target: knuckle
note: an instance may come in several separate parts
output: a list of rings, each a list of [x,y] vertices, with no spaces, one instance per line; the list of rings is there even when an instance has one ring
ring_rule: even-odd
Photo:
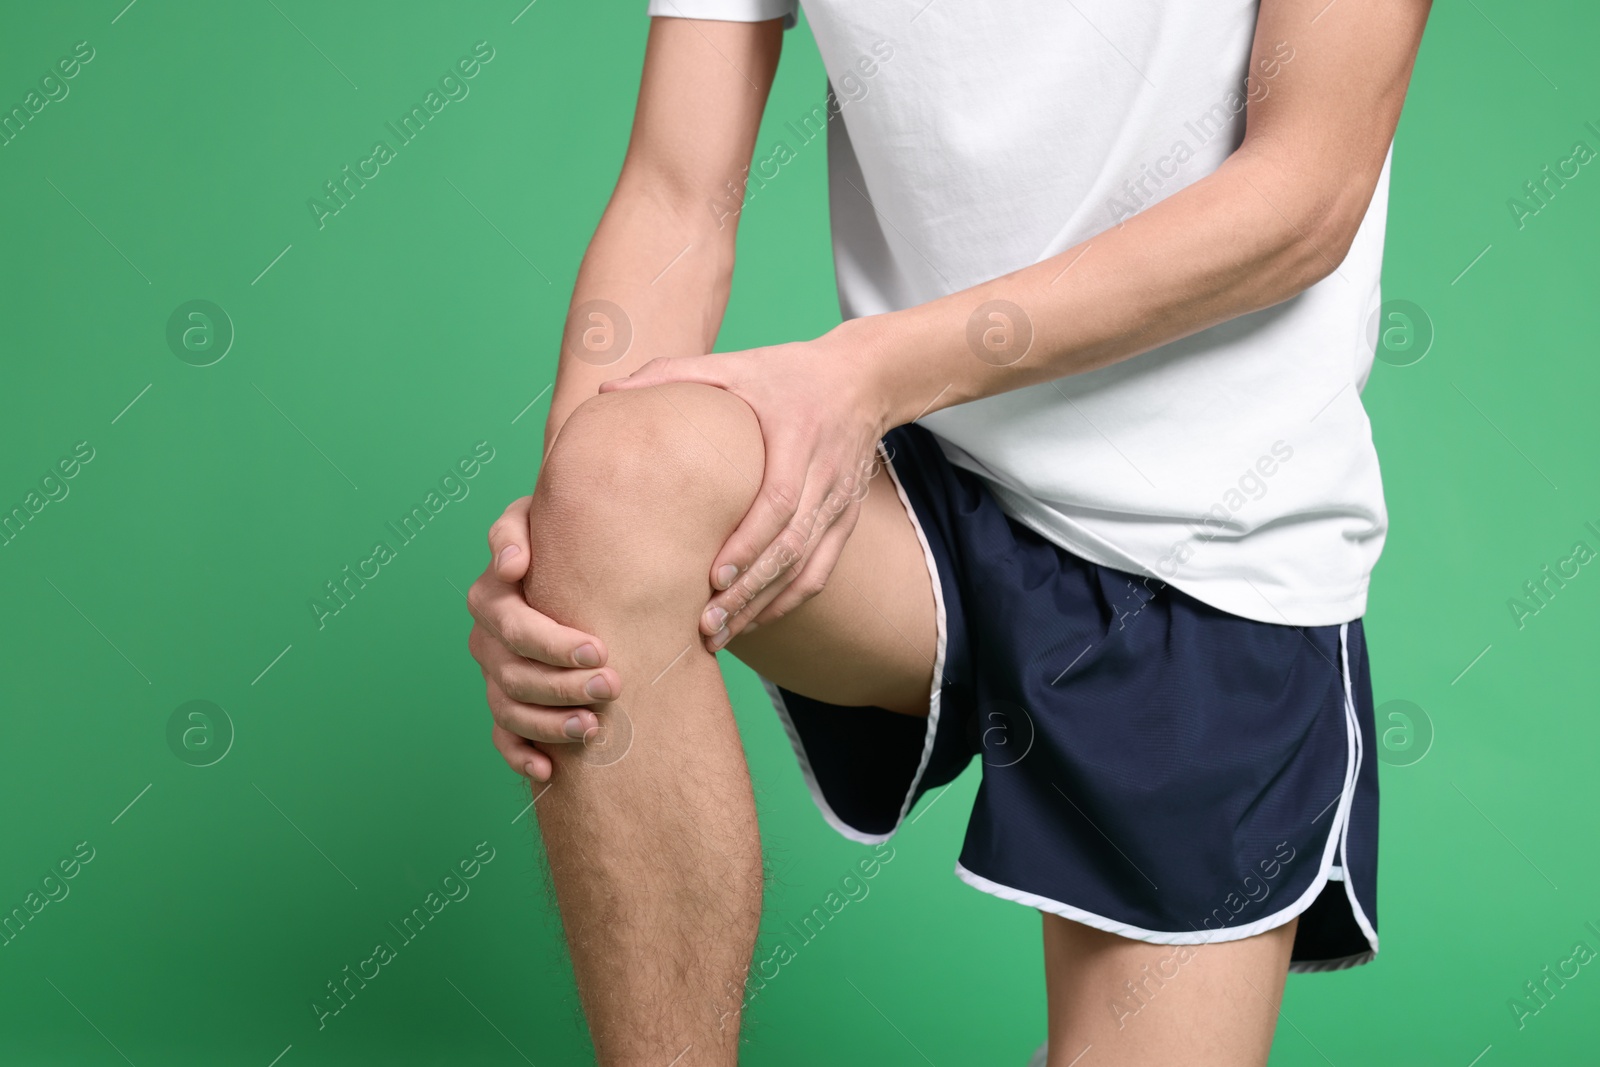
[[[501,661],[485,665],[485,673],[491,677],[494,684],[503,696],[503,700],[518,699],[525,695],[523,691],[525,687],[521,684],[521,680],[514,668],[514,664],[508,661]]]
[[[759,586],[752,588],[748,581],[741,579],[740,583],[732,588],[720,598],[715,603],[731,616],[739,613],[753,600],[755,593],[759,590]]]
[[[589,703],[592,699],[584,690],[589,677],[576,671],[562,671],[561,692],[564,698],[572,705],[580,705]]]
[[[492,537],[496,530],[514,530],[516,526],[525,516],[531,502],[531,495],[525,495],[515,499],[509,503],[498,518],[491,525],[490,530]]]
[[[491,646],[480,635],[476,640],[476,648],[469,638],[469,650],[471,657],[478,666],[483,677],[487,681],[492,680],[493,670],[493,660]]]
[[[774,542],[769,558],[777,562],[780,568],[788,567],[802,556],[809,541],[805,532],[790,525],[783,531]]]
[[[491,618],[487,614],[481,617],[482,625],[482,640],[498,655],[515,654],[520,647],[521,625],[514,617]]]
[[[488,592],[484,587],[484,579],[481,577],[469,587],[465,599],[469,613],[480,619],[484,617],[488,598]]]
[[[836,485],[826,497],[820,510],[831,521],[857,503],[851,487],[847,485]]]
[[[826,586],[827,578],[824,574],[815,576],[805,576],[796,580],[793,584],[793,595],[802,600],[810,599],[823,591]]]
[[[768,506],[775,511],[787,516],[792,515],[798,506],[799,493],[791,481],[776,481],[768,485],[765,494],[765,499]]]
[[[747,603],[738,614],[742,626],[746,621],[754,621],[762,616],[772,603],[782,598],[784,586],[776,582],[770,584],[756,595],[751,597]]]
[[[469,646],[475,659],[482,664],[487,664],[497,659],[502,640],[498,630],[481,618],[478,618],[469,634]]]
[[[788,595],[778,597],[759,617],[758,621],[764,625],[785,618],[800,602]]]
[[[507,655],[522,656],[528,645],[528,636],[524,624],[508,619],[502,619],[494,625],[493,632],[495,643],[500,645]]]
[[[538,671],[538,687],[542,702],[566,705],[584,702],[587,698],[582,695],[581,686],[582,680],[576,671],[548,667],[540,665]]]
[[[531,625],[520,636],[519,646],[525,656],[542,663],[555,664],[564,659],[558,653],[556,642],[548,631]]]
[[[765,557],[742,574],[736,584],[727,591],[720,603],[731,615],[745,609],[764,592],[776,577],[781,568]]]
[[[485,618],[487,637],[494,644],[499,646],[498,655],[523,658],[530,639],[528,622],[520,613],[505,611],[497,618]]]

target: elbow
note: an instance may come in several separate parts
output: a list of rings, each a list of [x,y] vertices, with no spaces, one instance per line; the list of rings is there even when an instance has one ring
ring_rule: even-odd
[[[1297,292],[1316,284],[1336,272],[1351,250],[1367,212],[1373,191],[1373,183],[1356,180],[1331,184],[1302,205],[1294,224],[1295,236],[1287,250],[1289,261],[1284,276],[1295,280]]]
[[[1224,166],[1242,180],[1239,194],[1251,207],[1251,219],[1269,239],[1265,263],[1283,300],[1335,274],[1355,242],[1378,182],[1384,158],[1379,154],[1373,166],[1346,153],[1294,151],[1276,139],[1260,136],[1242,146]]]

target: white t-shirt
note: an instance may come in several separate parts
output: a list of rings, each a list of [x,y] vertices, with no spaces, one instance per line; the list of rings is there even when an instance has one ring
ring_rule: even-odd
[[[804,0],[837,103],[783,124],[784,146],[758,144],[749,195],[826,126],[837,282],[846,319],[911,307],[1057,255],[1215,170],[1242,140],[1247,100],[1263,98],[1294,59],[1293,41],[1281,44],[1266,67],[1249,68],[1258,4],[1253,0]],[[1378,464],[1360,394],[1374,360],[1367,325],[1377,311],[1388,183],[1387,163],[1354,245],[1335,273],[1292,299],[1105,368],[939,411],[919,421],[939,437],[950,460],[983,476],[1009,516],[1088,561],[1158,578],[1225,612],[1274,624],[1329,625],[1360,617],[1387,525]],[[794,0],[650,0],[651,15],[749,21],[794,16]]]

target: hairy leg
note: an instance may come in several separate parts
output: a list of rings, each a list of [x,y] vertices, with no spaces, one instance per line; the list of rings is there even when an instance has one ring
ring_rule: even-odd
[[[760,429],[750,408],[731,394],[707,386],[677,384],[653,390],[603,395],[584,403],[565,423],[541,474],[529,517],[533,557],[525,587],[529,603],[558,621],[604,637],[623,693],[601,713],[602,736],[583,746],[557,746],[553,783],[535,804],[582,1001],[601,1065],[730,1065],[736,1062],[740,1004],[760,916],[762,871],[755,809],[743,753],[717,664],[698,638],[697,619],[711,593],[707,573],[715,554],[749,507],[762,478],[763,450]],[[736,651],[792,688],[849,704],[877,703],[909,711],[926,702],[933,655],[933,601],[919,545],[898,501],[881,477],[863,500],[861,521],[839,560],[836,582],[793,613],[735,641]]]
[[[1054,915],[1043,914],[1044,944],[1048,991],[1050,1067],[1069,1067],[1082,1054],[1085,1067],[1179,1063],[1196,1067],[1242,1067],[1267,1064],[1298,919],[1270,931],[1242,940],[1191,946],[1156,945],[1117,936]]]

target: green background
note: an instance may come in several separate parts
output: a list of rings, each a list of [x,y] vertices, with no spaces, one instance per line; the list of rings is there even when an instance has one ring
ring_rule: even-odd
[[[81,440],[95,455],[0,553],[4,742],[0,749],[0,911],[17,907],[81,840],[95,856],[0,952],[0,1062],[66,1064],[583,1063],[588,1055],[520,784],[492,749],[461,596],[484,562],[483,530],[533,480],[565,300],[625,147],[647,24],[641,4],[194,2],[9,4],[0,20],[0,102],[9,110],[81,39],[96,55],[0,154],[3,235],[0,509],[10,511]],[[1385,294],[1422,307],[1437,337],[1414,366],[1377,365],[1367,390],[1393,522],[1368,614],[1378,701],[1411,700],[1435,735],[1422,760],[1397,731],[1384,768],[1380,962],[1354,972],[1291,978],[1273,1063],[1542,1065],[1596,1062],[1600,967],[1588,967],[1520,1030],[1507,1002],[1600,922],[1595,816],[1598,566],[1588,566],[1520,629],[1506,602],[1581,539],[1600,548],[1600,426],[1594,418],[1600,173],[1588,166],[1519,230],[1505,202],[1600,124],[1599,16],[1591,4],[1471,0],[1435,10],[1395,149]],[[1036,916],[962,886],[950,875],[975,777],[969,772],[896,840],[894,861],[753,1003],[746,1063],[1021,1064],[1045,1030]],[[825,215],[825,154],[818,143],[748,206],[723,349],[815,336],[837,320]],[[811,910],[866,851],[824,828],[753,675],[731,660],[726,668],[750,751],[772,869],[768,932]],[[469,88],[320,231],[305,203],[482,39],[496,50]],[[495,459],[322,630],[307,603],[482,440]],[[483,841],[495,860],[323,1030],[308,1005]],[[806,31],[790,33],[761,146],[820,100],[825,74]],[[196,298],[221,305],[237,333],[225,359],[203,368],[178,359],[165,340],[169,315]],[[174,711],[192,699],[214,702],[209,767],[185,763],[167,737]]]

